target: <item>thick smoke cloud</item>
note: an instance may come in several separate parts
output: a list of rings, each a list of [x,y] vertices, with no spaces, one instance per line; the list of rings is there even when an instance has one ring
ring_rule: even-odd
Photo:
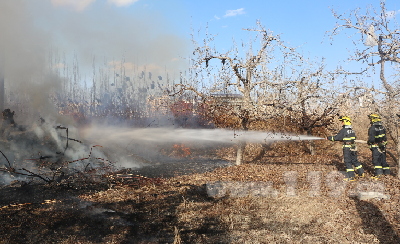
[[[69,119],[59,115],[54,103],[49,97],[55,92],[60,92],[65,81],[74,79],[74,73],[79,71],[78,82],[86,81],[91,86],[93,73],[108,69],[111,71],[121,65],[123,59],[125,71],[140,72],[144,70],[152,73],[155,78],[160,71],[168,73],[170,78],[184,70],[186,63],[180,58],[186,56],[186,47],[189,41],[177,34],[174,27],[169,25],[163,14],[143,5],[139,5],[140,1],[112,0],[4,0],[0,2],[0,78],[4,77],[7,98],[14,101],[6,101],[5,107],[15,111],[17,124],[31,126],[34,130],[26,129],[17,139],[15,134],[7,141],[0,141],[5,145],[11,144],[16,146],[7,152],[8,157],[17,157],[18,152],[35,153],[44,149],[32,146],[40,144],[47,133],[66,136],[54,127],[60,124],[70,129],[69,137],[79,139],[79,133],[75,133]],[[72,160],[87,156],[88,146],[71,141],[65,156]],[[53,136],[57,143],[57,148],[48,148],[48,155],[65,146],[65,138]],[[38,125],[39,116],[45,118],[46,123]],[[25,118],[20,115],[26,110],[30,111]],[[18,108],[15,104],[15,97],[19,97]],[[31,137],[30,143],[26,139],[26,134]],[[24,102],[22,107],[19,102]],[[61,70],[65,72],[55,72]]]
[[[47,36],[45,32],[41,32],[35,27],[34,18],[30,12],[25,0],[16,0],[14,1],[1,1],[0,6],[0,71],[6,76],[13,80],[13,83],[28,83],[31,77],[42,74],[45,67],[46,47],[49,46],[49,36]]]
[[[27,98],[30,104],[40,111],[50,111],[51,104],[48,104],[47,95],[53,90],[58,89],[64,77],[58,77],[50,72],[53,68],[71,64],[65,69],[71,75],[73,61],[79,68],[81,78],[89,81],[93,70],[102,65],[112,69],[117,62],[124,60],[125,68],[139,70],[146,67],[146,71],[155,73],[166,70],[171,74],[179,74],[185,65],[180,58],[185,56],[187,41],[184,37],[175,34],[174,28],[169,25],[167,20],[163,18],[162,14],[138,4],[141,1],[74,0],[14,0],[0,2],[0,75],[5,76],[7,92],[14,92]],[[127,11],[129,4],[131,9]],[[126,6],[121,8],[116,6]]]

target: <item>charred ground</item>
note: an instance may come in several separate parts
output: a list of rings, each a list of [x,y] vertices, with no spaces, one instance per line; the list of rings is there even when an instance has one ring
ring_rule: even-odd
[[[96,182],[79,180],[61,183],[15,182],[0,188],[1,243],[395,243],[399,243],[400,216],[398,211],[400,196],[399,190],[400,182],[396,176],[397,170],[392,161],[389,161],[393,169],[392,174],[378,182],[369,179],[372,172],[368,147],[360,146],[359,157],[367,171],[367,177],[347,184],[344,190],[339,192],[325,184],[325,177],[333,171],[340,171],[344,169],[339,145],[322,141],[315,144],[317,155],[310,155],[299,148],[302,142],[277,143],[272,145],[264,156],[258,161],[237,166],[233,165],[219,165],[214,161],[212,168],[200,161],[209,159],[211,163],[217,158],[229,161],[234,159],[234,148],[220,148],[201,152],[192,149],[191,155],[182,155],[173,148],[169,150],[170,155],[181,156],[175,163],[154,165],[140,169],[115,172],[114,178],[105,176]],[[258,197],[252,196],[236,198],[232,197],[210,198],[206,191],[206,184],[217,181],[248,182],[271,182],[278,193],[278,197]],[[385,186],[385,194],[389,195],[390,199],[375,199],[360,201],[356,196],[358,189],[373,184],[380,184]],[[310,187],[315,183],[308,178],[308,172],[321,172],[322,178],[319,194],[310,197]],[[288,183],[284,176],[288,172],[297,172],[297,182],[295,186],[295,195],[287,195]],[[256,155],[259,147],[253,145],[251,150]],[[249,154],[247,158],[250,162],[253,156]]]

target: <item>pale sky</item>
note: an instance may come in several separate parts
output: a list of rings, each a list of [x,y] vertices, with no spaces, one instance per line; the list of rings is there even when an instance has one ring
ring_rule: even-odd
[[[348,13],[352,10],[373,4],[379,10],[379,0],[326,0],[322,1],[308,0],[282,0],[278,1],[262,0],[217,0],[82,0],[1,0],[0,5],[0,52],[8,65],[3,66],[10,69],[9,73],[15,72],[20,73],[20,67],[24,70],[37,69],[46,52],[50,48],[68,56],[76,56],[82,65],[90,68],[94,56],[99,60],[105,59],[109,61],[125,59],[126,62],[138,67],[149,66],[178,71],[186,68],[186,62],[182,58],[186,58],[193,52],[190,39],[193,32],[200,42],[206,31],[215,36],[215,45],[222,53],[232,47],[232,39],[239,43],[249,41],[249,32],[242,29],[256,27],[257,20],[287,43],[300,49],[301,53],[311,58],[324,59],[332,69],[340,60],[345,60],[352,43],[345,35],[338,37],[332,46],[325,33],[334,27],[335,20],[331,12],[331,8],[341,13]],[[387,8],[395,14],[400,11],[400,2],[396,0],[387,0]],[[14,57],[24,57],[22,61]]]

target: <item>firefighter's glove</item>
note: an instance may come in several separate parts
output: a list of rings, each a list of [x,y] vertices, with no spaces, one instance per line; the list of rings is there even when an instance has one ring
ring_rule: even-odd
[[[329,136],[325,138],[327,139],[325,140],[334,141],[333,136]]]

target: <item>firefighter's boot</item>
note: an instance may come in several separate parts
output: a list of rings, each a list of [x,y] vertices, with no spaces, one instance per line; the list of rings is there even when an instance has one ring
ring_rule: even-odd
[[[383,167],[383,174],[386,175],[390,175],[390,168],[388,167]]]
[[[382,178],[382,174],[377,174],[379,175],[375,175],[370,178],[374,180],[380,180],[378,179]]]
[[[363,165],[360,165],[356,167],[355,166],[358,177],[363,178],[364,176],[364,170],[362,166]]]

